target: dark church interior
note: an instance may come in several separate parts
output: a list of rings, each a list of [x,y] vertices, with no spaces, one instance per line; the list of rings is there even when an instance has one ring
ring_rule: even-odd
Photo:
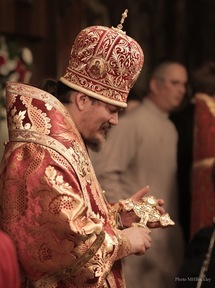
[[[144,66],[137,85],[140,90],[144,89],[148,71],[158,61],[164,58],[177,60],[183,62],[189,71],[197,67],[206,61],[211,61],[215,59],[215,42],[214,33],[215,19],[214,15],[215,7],[215,2],[212,0],[158,0],[154,1],[144,0],[118,0],[116,1],[104,0],[0,0],[0,34],[19,45],[28,47],[32,51],[33,59],[31,83],[37,85],[45,78],[50,77],[58,78],[64,72],[74,38],[81,29],[88,26],[95,25],[117,26],[125,9],[128,9],[128,16],[125,21],[123,28],[127,34],[139,42],[143,49],[145,58]]]

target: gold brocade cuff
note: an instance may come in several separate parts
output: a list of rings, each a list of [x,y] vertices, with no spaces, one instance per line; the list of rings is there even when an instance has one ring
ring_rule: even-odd
[[[124,228],[122,223],[120,213],[122,210],[122,209],[119,203],[116,203],[112,205],[110,204],[108,213],[109,217],[109,224],[112,228],[117,229],[122,229]]]
[[[116,232],[116,236],[118,241],[119,249],[118,248],[117,259],[115,260],[123,258],[131,254],[131,244],[127,237],[121,232],[123,231],[117,230]]]

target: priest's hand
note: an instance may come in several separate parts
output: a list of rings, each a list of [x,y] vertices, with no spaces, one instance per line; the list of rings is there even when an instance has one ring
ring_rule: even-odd
[[[122,232],[127,239],[129,240],[131,246],[130,254],[140,255],[144,255],[147,250],[151,247],[151,239],[150,235],[151,231],[149,229],[145,228],[136,227],[133,227],[129,228],[122,230]]]

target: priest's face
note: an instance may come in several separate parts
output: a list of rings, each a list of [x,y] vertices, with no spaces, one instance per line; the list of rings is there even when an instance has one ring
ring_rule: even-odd
[[[102,144],[105,142],[108,132],[112,126],[118,125],[118,114],[122,109],[118,107],[93,98],[86,95],[82,93],[78,93],[71,101],[67,108],[69,111],[86,145],[92,150],[97,152],[101,150]]]
[[[91,103],[82,119],[82,127],[81,131],[80,131],[86,145],[91,149],[96,152],[100,151],[103,143],[105,142],[108,132],[112,126],[118,125],[118,113],[120,109],[113,105],[102,102],[102,101],[89,98]]]

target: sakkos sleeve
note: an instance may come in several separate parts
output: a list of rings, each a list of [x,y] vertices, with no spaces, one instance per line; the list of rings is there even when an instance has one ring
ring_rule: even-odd
[[[18,144],[16,148],[8,147],[8,159],[6,155],[4,162],[6,165],[2,172],[3,181],[2,188],[3,209],[2,220],[3,227],[11,236],[16,244],[19,262],[24,273],[33,284],[33,287],[56,287],[54,283],[71,283],[78,287],[82,287],[94,283],[95,287],[99,287],[106,277],[115,261],[126,256],[130,253],[130,243],[115,226],[114,230],[106,219],[97,212],[90,210],[86,203],[76,174],[66,159],[53,150],[34,143]]]

